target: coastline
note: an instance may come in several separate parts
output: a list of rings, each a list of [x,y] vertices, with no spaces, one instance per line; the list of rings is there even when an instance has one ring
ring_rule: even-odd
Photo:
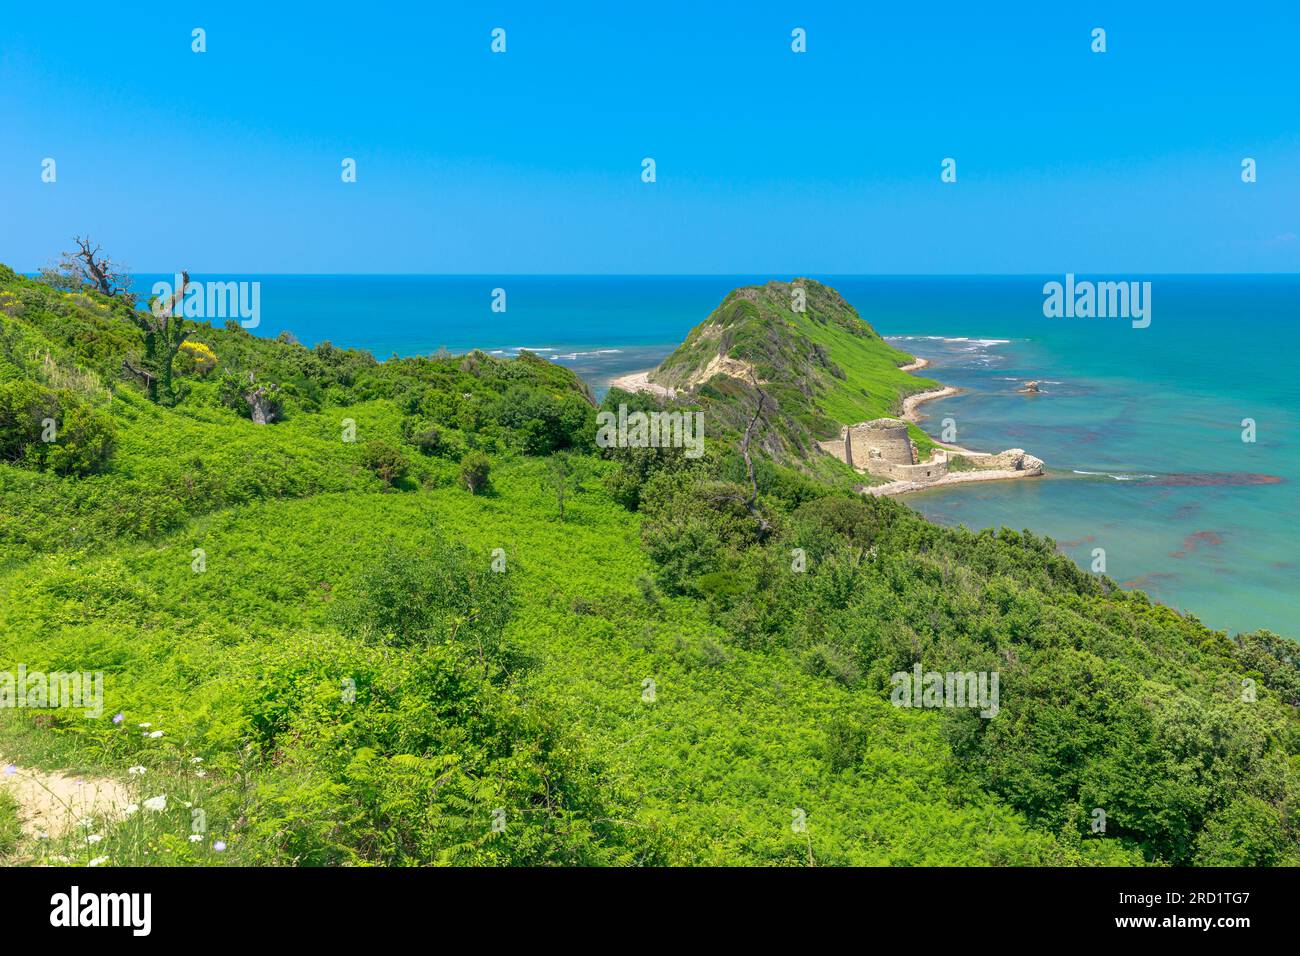
[[[919,491],[965,483],[1012,480],[1045,476],[1040,462],[1035,466],[1019,469],[987,467],[969,471],[952,472],[928,481],[895,480],[878,485],[861,485],[858,489],[861,493],[873,496],[897,496]],[[651,368],[616,376],[608,380],[607,387],[634,393],[643,392],[662,398],[670,399],[676,396],[677,390],[648,381],[649,376],[655,369]],[[918,411],[922,404],[959,394],[961,389],[951,386],[937,388],[903,397],[902,419],[919,426],[922,417]],[[1007,454],[982,452],[943,442],[930,436],[937,447],[951,453],[963,455],[973,462],[991,462]],[[911,362],[899,367],[899,371],[914,372],[926,368],[931,364],[929,359],[918,357]]]
[[[960,389],[948,386],[938,389],[917,393],[904,397],[902,418],[906,421],[919,424],[921,418],[917,411],[918,407],[923,403],[959,394]],[[940,444],[936,439],[936,444]]]

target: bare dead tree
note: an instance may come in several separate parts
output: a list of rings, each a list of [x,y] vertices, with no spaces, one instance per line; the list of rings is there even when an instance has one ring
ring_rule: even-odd
[[[144,386],[150,401],[170,404],[175,398],[172,382],[172,363],[182,344],[194,329],[187,326],[182,313],[182,306],[189,283],[188,271],[181,271],[181,284],[168,298],[152,301],[148,311],[132,309],[131,318],[143,334],[143,353],[138,360],[124,359],[124,369]]]
[[[127,268],[101,252],[103,248],[88,237],[74,237],[76,250],[63,252],[59,271],[111,298],[120,298],[134,308],[136,295],[131,292],[131,279]]]

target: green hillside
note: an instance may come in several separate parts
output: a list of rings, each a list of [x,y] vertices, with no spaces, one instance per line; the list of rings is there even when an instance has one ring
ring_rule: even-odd
[[[144,346],[125,302],[93,291],[54,288],[0,268],[0,669],[103,671],[104,711],[0,709],[0,764],[114,778],[142,801],[166,794],[166,808],[99,820],[45,840],[15,836],[14,811],[0,788],[0,852],[11,862],[134,864],[1053,865],[1300,862],[1300,675],[1289,642],[1264,632],[1233,639],[1083,571],[1029,532],[972,533],[933,526],[896,501],[860,498],[787,463],[784,454],[832,421],[857,421],[893,408],[903,390],[931,384],[894,369],[909,357],[883,344],[830,289],[807,282],[809,310],[765,330],[786,286],[732,294],[716,314],[729,357],[750,362],[782,410],[760,429],[753,496],[733,425],[709,427],[702,459],[664,448],[598,448],[592,394],[572,373],[529,354],[507,362],[476,353],[379,362],[364,352],[256,338],[237,328],[195,327],[175,361],[175,389],[152,403],[122,369]],[[892,706],[891,675],[919,663],[927,670],[999,672],[1000,714]],[[749,387],[723,375],[692,399],[722,422],[745,421]],[[706,322],[659,372],[663,382],[685,382],[714,345]],[[274,422],[254,425],[245,394],[259,384],[275,396]],[[605,404],[653,408],[650,398],[612,392]],[[53,418],[60,437],[42,441],[42,422]]]
[[[766,436],[768,451],[811,458],[813,440],[838,438],[841,426],[900,413],[902,396],[939,387],[939,383],[898,370],[914,358],[886,343],[835,290],[808,278],[735,289],[650,376],[652,382],[679,389],[695,389],[697,400],[727,416],[728,409],[737,409],[737,418],[756,403],[754,379],[767,395],[774,432]],[[911,425],[911,436],[923,452],[933,445],[927,434]],[[720,359],[728,365],[728,371],[718,370]]]

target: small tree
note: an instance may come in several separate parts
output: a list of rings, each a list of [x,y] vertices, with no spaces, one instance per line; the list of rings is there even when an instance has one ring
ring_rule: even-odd
[[[488,488],[490,480],[490,460],[482,451],[470,451],[463,458],[460,465],[460,478],[472,494],[477,494]]]
[[[574,476],[571,462],[566,454],[557,452],[551,455],[549,459],[548,483],[555,494],[558,515],[561,521],[566,520],[566,501],[572,485]]]
[[[407,475],[410,464],[401,451],[385,442],[377,440],[365,444],[363,451],[363,463],[389,487]]]

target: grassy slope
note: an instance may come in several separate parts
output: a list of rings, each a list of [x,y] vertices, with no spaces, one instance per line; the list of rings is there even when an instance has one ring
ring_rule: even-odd
[[[143,721],[167,730],[168,745],[184,754],[205,756],[218,785],[240,768],[236,750],[257,702],[270,647],[310,654],[314,641],[349,643],[329,625],[328,605],[372,558],[377,536],[418,537],[435,525],[487,560],[492,547],[505,547],[521,604],[508,637],[535,660],[521,688],[532,705],[561,715],[581,747],[606,768],[610,787],[628,798],[634,825],[657,827],[670,838],[675,863],[803,862],[850,863],[1000,862],[1060,858],[1061,851],[993,799],[967,795],[942,773],[946,748],[930,715],[900,711],[866,692],[852,692],[804,674],[788,657],[721,647],[725,640],[688,600],[665,601],[661,613],[650,613],[632,581],[650,569],[638,546],[636,518],[612,507],[595,486],[572,502],[568,522],[557,521],[534,463],[503,477],[501,497],[471,497],[454,488],[419,494],[328,494],[305,500],[253,504],[205,518],[161,542],[120,547],[92,557],[49,556],[4,577],[0,615],[5,658],[107,671],[107,713],[125,712],[127,729]],[[863,720],[872,740],[866,771],[828,773],[823,756],[826,721],[839,712]],[[118,759],[150,763],[162,746],[142,739]],[[805,808],[811,823],[806,837],[790,830],[792,808]],[[198,544],[209,554],[206,574],[191,572],[190,549]],[[642,703],[642,680],[656,680],[657,702]],[[102,744],[103,727],[87,737],[83,760]],[[258,786],[274,792],[277,774],[270,770]]]

